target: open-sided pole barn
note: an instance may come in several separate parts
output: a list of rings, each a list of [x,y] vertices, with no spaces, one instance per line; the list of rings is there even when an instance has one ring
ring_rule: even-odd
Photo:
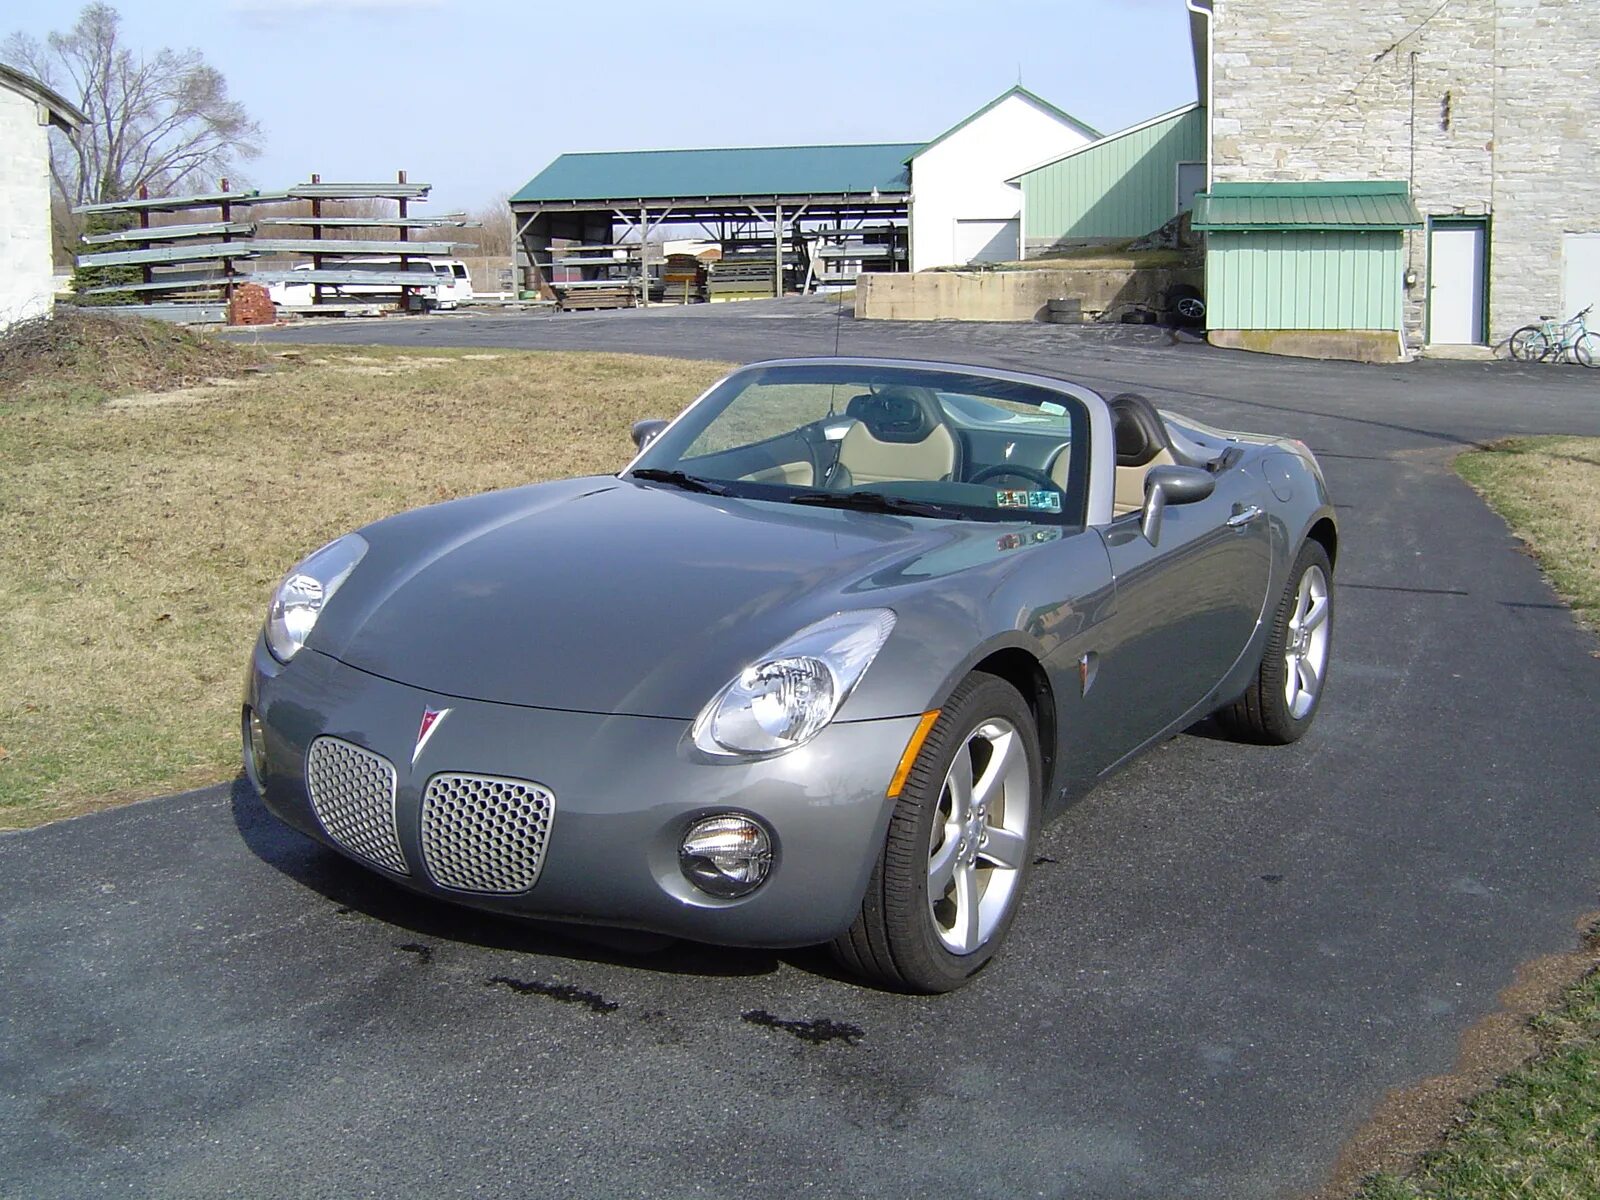
[[[555,242],[577,243],[602,257],[571,258],[575,271],[590,274],[621,244],[643,243],[639,273],[647,281],[650,236],[664,226],[697,226],[725,248],[764,241],[772,255],[772,294],[784,290],[785,249],[803,228],[837,230],[872,223],[903,227],[908,217],[910,182],[906,160],[921,143],[721,149],[567,153],[559,157],[511,198],[517,229],[516,262],[521,289],[553,298],[551,265]],[[641,297],[648,303],[649,287],[644,285]]]

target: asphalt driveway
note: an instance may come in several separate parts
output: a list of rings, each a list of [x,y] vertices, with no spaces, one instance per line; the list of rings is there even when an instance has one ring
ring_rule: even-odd
[[[823,958],[676,947],[642,957],[438,905],[399,892],[284,829],[240,783],[0,837],[0,1196],[850,1196],[1275,1197],[1314,1187],[1386,1090],[1451,1068],[1462,1031],[1493,1008],[1520,961],[1570,947],[1600,884],[1600,659],[1503,526],[1447,468],[1455,448],[1506,432],[1600,432],[1600,378],[1570,369],[1450,363],[1381,368],[1292,362],[1168,344],[1159,330],[836,323],[825,305],[798,303],[566,318],[471,316],[338,324],[292,339],[613,349],[734,359],[832,351],[962,359],[1061,372],[1113,391],[1132,386],[1206,421],[1302,437],[1321,454],[1343,521],[1334,663],[1316,730],[1291,749],[1236,746],[1198,731],[1161,745],[1046,830],[1031,890],[1004,956],[978,983],[949,998],[908,1000],[837,979]]]

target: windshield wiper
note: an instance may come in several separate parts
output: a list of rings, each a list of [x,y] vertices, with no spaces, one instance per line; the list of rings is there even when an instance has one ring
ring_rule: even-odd
[[[667,483],[688,491],[723,496],[731,495],[730,489],[722,485],[676,470],[652,468],[641,468],[631,472],[630,477],[649,481]]]
[[[951,511],[937,504],[903,498],[872,491],[805,491],[789,498],[795,504],[832,507],[878,512],[952,519],[968,519],[962,514]]]

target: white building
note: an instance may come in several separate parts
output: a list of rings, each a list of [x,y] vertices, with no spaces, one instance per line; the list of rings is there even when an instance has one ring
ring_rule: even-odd
[[[1019,185],[1008,182],[1039,162],[1055,158],[1099,138],[1099,132],[1018,85],[1003,94],[915,152],[909,160],[911,168],[910,238],[912,270],[974,262],[1014,261],[1020,258],[1022,193]]]
[[[62,97],[32,77],[0,63],[0,330],[12,322],[48,313],[52,304],[51,183],[48,138],[51,125],[71,134],[86,120],[82,113]]]

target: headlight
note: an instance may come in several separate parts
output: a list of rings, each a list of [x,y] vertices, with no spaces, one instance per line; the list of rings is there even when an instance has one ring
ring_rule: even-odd
[[[796,748],[814,738],[832,719],[878,653],[895,624],[895,614],[886,608],[840,613],[802,629],[741,672],[720,691],[697,717],[692,733],[695,746],[707,754],[722,757],[768,756]]]
[[[286,575],[273,593],[265,628],[265,636],[269,650],[280,662],[287,663],[303,646],[324,607],[366,553],[369,544],[358,534],[350,534],[333,541],[313,553]]]

